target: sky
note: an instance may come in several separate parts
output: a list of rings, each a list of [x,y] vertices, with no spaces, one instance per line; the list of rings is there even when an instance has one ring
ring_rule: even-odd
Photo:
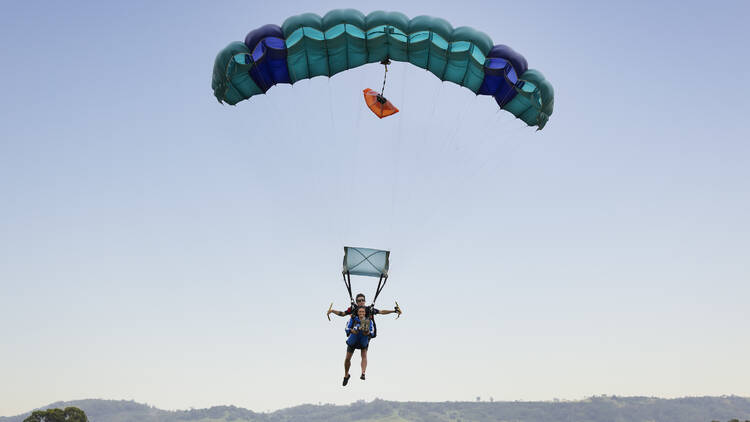
[[[253,29],[301,13],[351,7],[370,13],[373,2],[230,1],[26,2],[7,0],[0,5],[0,276],[0,415],[10,417],[56,401],[90,398],[134,400],[168,410],[234,405],[261,412],[307,403],[346,403],[377,398],[400,401],[579,399],[600,394],[672,397],[734,394],[749,397],[750,255],[750,132],[746,127],[750,81],[746,1],[572,2],[540,1],[378,2],[379,9],[443,17],[456,26],[472,26],[522,53],[555,87],[555,110],[544,130],[538,133],[496,106],[494,102],[402,62],[389,67],[386,96],[402,111],[380,121],[365,108],[361,91],[381,85],[384,70],[377,63],[339,74],[276,87],[233,107],[217,103],[209,86],[216,52]],[[329,304],[340,310],[349,303],[340,273],[344,245],[391,250],[390,278],[376,305],[387,310],[397,300],[405,312],[400,319],[382,316],[369,353],[368,378],[342,387],[345,319],[324,317]],[[358,277],[352,287],[373,298],[374,280]]]

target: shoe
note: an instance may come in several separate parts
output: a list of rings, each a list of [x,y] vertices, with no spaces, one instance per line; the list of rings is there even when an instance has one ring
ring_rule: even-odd
[[[348,383],[350,376],[351,375],[346,375],[343,379],[343,381],[342,386],[346,386]]]
[[[363,374],[365,373],[361,374],[360,378],[361,380],[365,380],[365,374]]]

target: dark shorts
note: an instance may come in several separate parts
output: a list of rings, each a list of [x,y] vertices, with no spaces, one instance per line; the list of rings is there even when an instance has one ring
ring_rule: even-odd
[[[355,349],[366,350],[368,349],[369,345],[368,346],[363,348],[358,346],[351,346],[347,344],[347,352],[350,353],[354,353]]]

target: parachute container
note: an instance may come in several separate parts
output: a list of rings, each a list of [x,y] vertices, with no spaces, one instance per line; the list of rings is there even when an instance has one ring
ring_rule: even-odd
[[[366,104],[375,115],[382,119],[383,118],[394,114],[400,111],[391,102],[377,92],[369,88],[368,88],[363,91]]]

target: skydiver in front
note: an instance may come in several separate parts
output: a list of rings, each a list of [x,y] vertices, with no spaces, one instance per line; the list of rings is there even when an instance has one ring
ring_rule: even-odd
[[[355,349],[360,349],[361,353],[361,374],[360,379],[365,381],[365,375],[367,364],[367,352],[369,345],[369,341],[374,333],[374,326],[372,320],[366,316],[366,312],[365,307],[358,307],[356,316],[352,316],[348,322],[345,331],[348,337],[346,341],[347,349],[344,365],[345,373],[342,385],[346,386],[350,377],[349,371],[351,364],[351,359]]]

